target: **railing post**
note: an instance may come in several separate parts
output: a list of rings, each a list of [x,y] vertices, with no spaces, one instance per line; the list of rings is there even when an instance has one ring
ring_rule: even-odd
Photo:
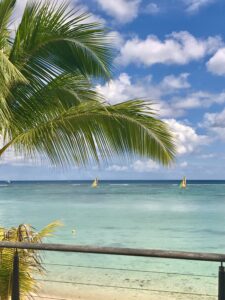
[[[225,272],[224,267],[222,262],[221,261],[221,266],[219,267],[218,282],[218,300],[225,300]]]
[[[20,294],[19,277],[19,257],[18,252],[16,249],[13,260],[13,265],[12,282],[12,292],[11,299],[14,300],[20,300]]]

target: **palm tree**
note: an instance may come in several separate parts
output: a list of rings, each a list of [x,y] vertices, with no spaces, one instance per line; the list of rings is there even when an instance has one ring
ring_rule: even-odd
[[[20,286],[21,300],[26,296],[32,292],[36,292],[38,287],[37,281],[34,277],[35,274],[41,274],[45,271],[41,262],[41,258],[38,254],[36,250],[31,250],[17,249],[20,259],[20,266],[19,270]],[[37,232],[29,225],[21,224],[18,228],[14,227],[8,229],[0,227],[0,241],[17,242],[23,242],[38,243],[42,242],[42,239],[52,235],[57,227],[62,225],[60,222],[55,221],[44,227],[41,231]],[[0,249],[0,300],[6,300],[11,299],[12,276],[13,272],[13,259],[16,252],[12,249]]]
[[[48,159],[53,165],[61,165],[70,164],[85,165],[91,162],[99,162],[101,158],[107,161],[114,155],[123,155],[127,158],[137,155],[149,157],[165,165],[169,164],[174,160],[175,148],[172,136],[168,129],[167,125],[156,117],[150,103],[146,103],[138,99],[121,103],[116,105],[109,105],[102,96],[96,92],[93,83],[97,80],[107,80],[111,78],[113,53],[107,32],[101,24],[88,22],[88,15],[70,9],[68,3],[60,5],[53,1],[44,2],[34,1],[28,1],[20,23],[15,33],[12,29],[12,17],[15,6],[17,0],[0,0],[0,135],[3,141],[3,145],[0,149],[0,157],[10,146],[18,153],[28,157]],[[21,293],[26,294],[34,289],[36,285],[31,273],[42,270],[41,262],[38,258],[37,253],[32,251],[18,250],[20,257],[20,277]],[[14,251],[3,248],[0,252],[0,295],[3,300],[8,299],[11,282],[12,262]],[[49,228],[36,235],[30,226],[17,228],[12,228],[7,232],[0,228],[0,240],[18,241],[18,232],[20,237],[19,241],[24,240],[24,231],[31,242],[40,242],[41,238],[48,233]]]
[[[27,157],[41,157],[48,160],[55,165],[75,164],[80,165],[85,165],[90,162],[99,162],[101,158],[107,161],[114,155],[123,155],[128,158],[137,155],[149,157],[165,165],[169,165],[174,158],[175,150],[172,136],[164,122],[156,118],[150,104],[138,99],[121,103],[116,105],[109,105],[102,96],[95,91],[93,84],[97,79],[106,80],[111,77],[113,53],[107,32],[101,24],[88,22],[88,15],[70,10],[68,2],[60,5],[53,1],[44,2],[34,1],[28,1],[20,23],[16,31],[12,31],[12,26],[11,22],[16,0],[0,0],[0,133],[4,144],[0,151],[0,156],[11,146],[16,152]]]

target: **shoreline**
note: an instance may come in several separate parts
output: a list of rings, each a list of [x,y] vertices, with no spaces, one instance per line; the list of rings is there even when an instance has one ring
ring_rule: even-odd
[[[173,293],[174,292],[164,292],[140,290],[129,290],[117,288],[110,288],[87,286],[71,286],[69,287],[64,285],[64,289],[58,287],[58,289],[52,285],[51,287],[48,285],[44,285],[40,291],[39,296],[35,296],[35,299],[42,300],[42,299],[51,300],[106,300],[144,300],[216,300],[218,296],[213,296],[207,295],[203,296],[201,295]]]

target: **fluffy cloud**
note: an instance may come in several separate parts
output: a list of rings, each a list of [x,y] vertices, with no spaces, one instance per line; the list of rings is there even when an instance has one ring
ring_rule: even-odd
[[[121,73],[115,80],[111,80],[107,83],[103,85],[97,85],[96,90],[103,95],[111,104],[115,104],[121,102],[131,99],[137,98],[141,98],[154,101],[154,107],[159,113],[162,117],[175,115],[173,108],[169,104],[164,101],[160,100],[162,96],[174,93],[181,89],[187,89],[190,85],[188,81],[188,73],[183,73],[177,76],[171,75],[164,77],[162,81],[157,84],[153,83],[151,76],[146,77],[139,80],[135,81],[126,73]],[[179,115],[180,111],[177,107],[176,115]]]
[[[217,36],[213,37],[209,37],[206,39],[198,39],[186,31],[174,32],[166,37],[162,42],[158,37],[153,35],[149,35],[144,41],[136,37],[126,41],[120,51],[118,58],[116,60],[118,64],[127,65],[131,63],[140,64],[149,66],[160,63],[169,65],[174,64],[183,65],[188,63],[191,61],[195,61],[201,59],[207,55],[215,52],[222,44],[221,38]]]
[[[31,159],[25,158],[24,156],[17,153],[16,153],[12,147],[9,147],[0,158],[0,165],[5,165],[18,166],[23,165],[25,166],[38,164],[38,161],[35,161]],[[2,137],[0,137],[0,148],[2,148],[5,144],[3,141]],[[40,161],[39,162],[40,164]]]
[[[212,3],[216,1],[217,0],[184,0],[185,6],[186,4],[186,9],[189,13],[193,13],[199,11],[199,9]]]
[[[207,136],[203,135],[198,135],[194,128],[193,128],[174,119],[168,119],[164,121],[169,125],[170,130],[173,132],[175,139],[177,147],[177,151],[178,155],[183,155],[192,153],[198,150],[199,147],[205,145],[209,142],[209,138]]]
[[[203,154],[199,156],[200,158],[205,159],[215,158],[217,154],[213,153],[209,153],[207,154]]]
[[[114,171],[119,172],[128,170],[128,167],[127,166],[123,166],[114,164],[115,165],[112,165],[106,168],[107,171]]]
[[[209,132],[213,133],[214,137],[216,136],[223,140],[225,140],[225,109],[218,113],[206,113],[204,116],[203,123],[200,125],[203,127],[207,129],[208,129]]]
[[[225,75],[225,48],[222,48],[218,50],[214,55],[207,63],[207,67],[209,71],[215,74],[220,75]]]
[[[138,97],[140,97],[144,98],[148,97],[156,99],[160,98],[161,94],[160,90],[156,88],[151,85],[151,80],[152,80],[151,76],[145,78],[145,83],[142,82],[144,81],[140,81],[132,82],[132,81],[131,77],[126,73],[122,73],[115,79],[110,81],[104,85],[97,85],[96,89],[99,93],[103,94],[108,101],[113,104],[117,103]]]
[[[153,15],[158,14],[160,11],[160,7],[158,6],[159,5],[153,2],[152,2],[148,4],[145,9],[145,13],[147,13]]]
[[[142,173],[143,172],[151,172],[159,169],[159,165],[157,163],[150,159],[151,160],[144,161],[140,160],[136,160],[131,166],[132,167],[134,171]]]
[[[136,18],[138,14],[138,10],[140,2],[140,0],[96,0],[100,6],[102,10],[103,10],[110,16],[114,18],[118,21],[122,23],[126,23],[131,21],[135,18]]]
[[[188,165],[189,164],[185,161],[182,162],[178,165],[182,168],[186,168]]]
[[[174,91],[175,90],[189,88],[190,86],[188,79],[189,73],[183,73],[178,76],[170,75],[169,75],[165,77],[164,78],[161,84],[161,85],[165,90],[166,91],[170,90]]]
[[[108,39],[109,43],[113,45],[115,49],[120,50],[124,42],[123,36],[117,31],[110,31],[108,35]]]
[[[165,76],[160,82],[156,83],[154,82],[152,77],[150,76],[136,80],[132,78],[126,73],[121,73],[118,77],[102,85],[97,85],[96,90],[100,93],[112,104],[114,104],[135,98],[142,98],[148,100],[152,100],[154,103],[153,108],[159,113],[161,117],[178,117],[185,115],[186,111],[191,109],[208,108],[215,104],[220,105],[225,103],[225,91],[218,93],[212,93],[204,91],[190,92],[190,84],[188,80],[189,74],[187,73],[182,73],[176,76],[172,75]],[[168,101],[164,100],[165,97]]]
[[[197,108],[207,108],[213,105],[214,104],[221,104],[225,103],[225,92],[217,93],[212,93],[201,91],[197,91],[199,92],[194,92],[186,96],[181,98],[177,97],[174,97],[171,105],[175,108],[181,110],[185,110]]]

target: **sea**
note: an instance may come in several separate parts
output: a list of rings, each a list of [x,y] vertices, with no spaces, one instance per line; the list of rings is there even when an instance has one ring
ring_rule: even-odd
[[[58,228],[52,237],[46,238],[43,242],[81,245],[139,248],[146,249],[179,250],[199,252],[221,253],[225,254],[225,181],[188,181],[186,190],[179,189],[179,181],[100,181],[98,188],[92,188],[89,181],[7,182],[0,182],[0,225],[9,228],[23,223],[30,224],[37,230],[56,220],[61,221],[64,226]],[[137,300],[142,293],[156,293],[163,299],[169,299],[168,294],[174,299],[216,299],[219,263],[162,259],[156,258],[124,257],[120,256],[45,252],[41,254],[46,271],[45,275],[37,277],[41,285],[46,284],[51,294],[57,299],[73,299],[72,295],[82,289],[97,288],[112,292],[127,291],[127,295],[135,293]]]

